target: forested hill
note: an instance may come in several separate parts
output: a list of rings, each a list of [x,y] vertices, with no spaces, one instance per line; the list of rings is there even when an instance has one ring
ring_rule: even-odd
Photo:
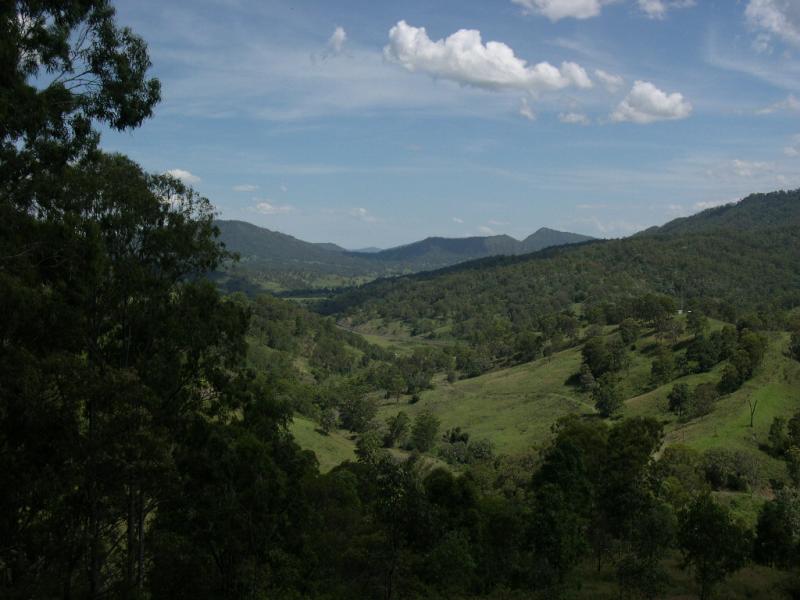
[[[397,262],[422,265],[431,265],[435,268],[452,264],[463,261],[492,255],[515,254],[519,248],[520,242],[506,235],[497,236],[456,238],[430,237],[417,242],[381,251],[370,255],[373,259],[385,262]]]
[[[753,231],[790,226],[800,227],[800,190],[780,191],[763,194],[753,194],[738,202],[708,209],[693,216],[676,219],[660,227],[654,227],[639,234],[671,234],[707,231],[717,229],[729,229]]]
[[[220,239],[230,251],[235,252],[243,256],[261,259],[295,261],[335,260],[332,255],[346,253],[345,249],[331,243],[312,243],[303,241],[286,234],[260,227],[247,222],[235,220],[219,220],[214,222],[220,231]]]
[[[482,237],[452,238],[433,237],[414,243],[375,252],[348,251],[332,243],[311,243],[245,222],[220,220],[214,222],[220,231],[220,239],[229,251],[237,253],[242,261],[237,265],[230,265],[225,276],[216,276],[230,292],[239,289],[279,289],[331,287],[361,283],[378,277],[417,272],[445,267],[466,261],[490,256],[523,254],[551,246],[576,243],[590,239],[586,236],[541,228],[522,242],[506,235]]]
[[[741,227],[715,228],[707,212],[681,221],[681,232],[637,236],[625,239],[554,248],[528,256],[490,259],[463,264],[443,271],[376,282],[341,295],[327,304],[324,310],[359,321],[377,318],[415,322],[428,319],[431,328],[454,324],[457,337],[472,337],[489,328],[537,326],[540,318],[582,304],[584,312],[623,301],[639,294],[663,293],[685,302],[703,303],[705,312],[734,319],[733,313],[774,307],[783,308],[800,303],[800,229],[796,225],[768,228],[769,217],[756,218],[761,208],[766,216],[779,211],[782,223],[795,224],[800,208],[796,192],[749,197],[741,206],[727,208],[731,222],[738,221]]]

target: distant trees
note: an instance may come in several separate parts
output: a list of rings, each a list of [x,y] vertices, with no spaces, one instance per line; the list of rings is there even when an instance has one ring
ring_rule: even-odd
[[[744,567],[750,555],[751,535],[747,529],[734,521],[728,510],[714,501],[709,494],[701,494],[680,514],[678,535],[685,565],[693,569],[699,589],[699,596],[701,600],[710,598],[714,588],[730,575]]]
[[[415,418],[411,434],[411,438],[413,446],[417,451],[424,452],[428,451],[433,447],[437,437],[440,425],[439,419],[428,409],[424,409]]]
[[[698,338],[704,335],[709,326],[709,322],[707,317],[697,310],[691,310],[687,315],[687,327],[691,334],[696,338]]]
[[[613,416],[621,410],[624,404],[624,399],[617,380],[615,376],[609,373],[607,373],[598,380],[597,384],[592,391],[592,398],[596,408],[600,415],[606,418]]]
[[[756,530],[756,539],[754,547],[754,555],[756,560],[763,564],[789,569],[800,566],[800,493],[797,489],[788,487],[778,491],[774,499],[764,504],[759,515]]]
[[[674,413],[677,414],[679,418],[683,417],[689,408],[691,397],[689,386],[684,383],[674,385],[668,396],[669,410]]]
[[[666,347],[660,347],[651,365],[651,380],[656,386],[665,384],[672,380],[675,370],[675,359],[672,351]]]
[[[623,342],[628,345],[633,344],[638,338],[641,332],[641,328],[636,320],[631,318],[625,318],[619,325],[619,330],[620,336]]]
[[[384,438],[384,446],[388,447],[392,447],[403,444],[408,436],[411,428],[411,420],[405,412],[401,411],[394,416],[388,418],[386,422],[387,428],[386,434]]]
[[[800,331],[796,331],[791,334],[789,348],[789,352],[792,357],[796,360],[800,361]]]
[[[373,421],[377,413],[377,404],[374,399],[367,396],[361,395],[356,392],[354,394],[343,399],[339,405],[340,420],[343,427],[354,432],[362,433],[370,429]]]
[[[626,345],[619,339],[613,339],[608,343],[603,337],[591,337],[584,345],[582,351],[583,364],[595,379],[600,379],[603,375],[616,373],[627,368],[629,363]]]

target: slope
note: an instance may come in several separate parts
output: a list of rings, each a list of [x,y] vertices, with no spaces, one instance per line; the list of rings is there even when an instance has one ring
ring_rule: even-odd
[[[800,304],[800,227],[793,225],[777,228],[720,228],[711,225],[703,212],[693,220],[681,221],[681,228],[697,231],[641,235],[625,239],[553,248],[520,257],[488,258],[433,272],[377,282],[340,294],[321,308],[357,322],[378,318],[385,321],[429,319],[441,326],[457,322],[462,329],[469,324],[490,318],[507,322],[510,327],[520,329],[546,316],[568,309],[575,302],[585,303],[585,310],[593,310],[651,292],[670,295],[683,303],[703,303],[708,314],[734,320],[735,314],[760,309],[783,309]],[[793,200],[780,205],[781,220],[792,223],[800,216],[800,202]],[[771,215],[773,205],[763,198],[749,199],[746,214],[756,213],[760,205]],[[767,227],[775,217],[764,218]]]
[[[710,208],[690,217],[676,219],[660,227],[651,228],[640,234],[670,234],[699,232],[720,229],[757,231],[790,226],[800,226],[800,190],[780,191],[763,194],[753,194],[738,202]]]

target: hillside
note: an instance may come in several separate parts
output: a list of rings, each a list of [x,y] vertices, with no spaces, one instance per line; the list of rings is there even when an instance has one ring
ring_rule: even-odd
[[[424,271],[445,267],[475,259],[500,255],[516,255],[539,250],[546,247],[582,242],[592,238],[585,236],[542,228],[521,242],[508,236],[453,238],[432,237],[418,242],[384,250],[373,248],[350,251],[331,243],[312,243],[242,221],[217,220],[215,224],[220,232],[220,240],[228,250],[239,255],[239,263],[228,265],[223,272],[214,274],[213,278],[228,291],[244,291],[252,293],[309,288],[332,288],[358,284],[380,277]]]
[[[669,226],[669,230],[623,239],[547,249],[530,255],[484,259],[433,272],[376,282],[337,296],[322,308],[354,323],[377,319],[417,324],[426,320],[429,330],[457,324],[452,335],[466,341],[480,339],[482,331],[500,328],[519,331],[531,327],[540,331],[542,319],[552,317],[580,302],[584,311],[608,311],[610,306],[622,304],[647,293],[666,294],[682,305],[702,305],[708,314],[734,320],[739,315],[759,310],[765,315],[800,303],[800,228],[794,225],[769,228],[773,222],[795,223],[800,212],[798,193],[749,197],[745,203],[720,211],[727,223],[740,223],[739,227],[717,228],[721,218],[705,212]]]
[[[220,240],[226,247],[230,251],[238,253],[243,256],[266,260],[275,260],[303,262],[334,260],[333,255],[346,252],[343,248],[330,243],[309,243],[279,232],[260,227],[247,222],[234,220],[219,220],[214,222],[220,231]]]
[[[800,227],[800,190],[795,190],[750,195],[738,202],[708,209],[692,216],[676,219],[660,227],[651,228],[639,235],[691,233],[721,229],[757,231],[790,226]]]

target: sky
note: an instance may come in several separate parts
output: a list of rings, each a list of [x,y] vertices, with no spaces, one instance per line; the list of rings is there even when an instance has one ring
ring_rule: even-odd
[[[163,95],[154,117],[132,132],[103,131],[103,148],[126,153],[151,172],[171,172],[211,200],[221,218],[243,220],[314,242],[333,242],[349,248],[389,247],[436,235],[451,237],[505,234],[521,239],[543,226],[601,237],[618,237],[757,192],[800,188],[800,0],[302,0],[117,0],[118,20],[146,39]]]

